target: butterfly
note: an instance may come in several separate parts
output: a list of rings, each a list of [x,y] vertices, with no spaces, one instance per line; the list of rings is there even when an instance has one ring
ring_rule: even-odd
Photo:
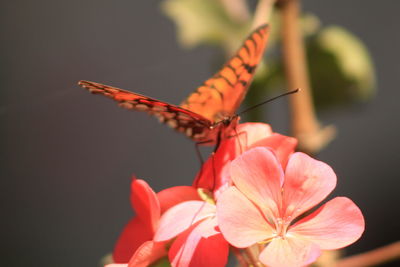
[[[211,145],[218,146],[220,141],[227,137],[231,129],[234,129],[238,122],[239,118],[235,113],[237,109],[240,105],[254,76],[255,70],[262,58],[267,42],[269,30],[268,25],[264,24],[255,29],[248,37],[237,51],[214,76],[207,80],[183,101],[180,106],[175,105],[142,95],[114,87],[94,82],[81,80],[78,84],[89,91],[94,94],[100,94],[115,100],[122,107],[133,110],[144,111],[156,117],[162,122],[182,133],[193,140],[198,144]]]

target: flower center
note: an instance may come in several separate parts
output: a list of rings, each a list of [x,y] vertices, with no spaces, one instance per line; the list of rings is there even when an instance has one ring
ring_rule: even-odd
[[[276,232],[276,237],[280,237],[284,240],[287,232],[288,226],[289,226],[291,222],[291,218],[289,217],[287,218],[277,218],[275,222]]]

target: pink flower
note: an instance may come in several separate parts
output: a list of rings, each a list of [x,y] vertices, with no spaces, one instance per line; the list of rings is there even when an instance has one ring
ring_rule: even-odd
[[[164,244],[155,243],[152,241],[159,224],[161,214],[171,207],[183,201],[200,199],[195,188],[188,186],[179,186],[166,189],[156,194],[145,181],[137,179],[133,179],[131,186],[131,203],[137,215],[126,225],[117,242],[113,254],[114,263],[126,263],[130,261],[130,266],[146,266],[146,263],[150,263],[167,254]],[[145,264],[139,265],[139,262]]]
[[[208,202],[202,201],[189,201],[177,205],[165,213],[161,219],[159,228],[154,238],[154,241],[161,242],[166,242],[176,237],[168,253],[171,264],[176,267],[197,266],[225,266],[227,259],[229,246],[219,230],[215,214],[216,206]],[[226,176],[228,163],[246,150],[256,146],[265,146],[274,150],[278,158],[281,160],[282,164],[286,164],[289,154],[293,153],[295,147],[297,143],[296,139],[280,135],[272,132],[269,125],[261,123],[246,123],[238,126],[237,131],[238,135],[223,141],[220,146],[215,155],[211,157],[205,164],[197,178],[194,184],[197,188],[202,188],[210,190],[219,188],[221,192],[231,184],[230,178]],[[214,177],[217,177],[217,186],[214,187]]]
[[[216,210],[216,205],[203,201],[188,201],[177,205],[168,210],[162,217],[160,222],[160,226],[155,236],[154,240],[160,242],[164,242],[176,237],[171,246],[169,252],[169,259],[173,267],[198,267],[205,266],[222,267],[226,264],[229,250],[229,246],[217,227],[217,220],[215,216]]]
[[[176,237],[168,253],[171,264],[175,267],[200,266],[224,266],[227,260],[229,245],[223,237],[218,228],[216,216],[216,205],[203,201],[189,201],[177,205],[166,212],[161,219],[159,228],[155,236],[154,241],[161,242],[166,242]],[[238,126],[237,131],[238,135],[223,141],[220,146],[215,155],[211,156],[202,169],[194,184],[198,188],[202,188],[210,190],[218,188],[220,193],[231,184],[226,167],[228,163],[246,150],[256,146],[265,146],[273,149],[277,156],[285,166],[287,162],[288,156],[294,151],[297,141],[293,138],[273,133],[269,125],[261,123],[246,123]],[[213,186],[216,179],[217,185]]]
[[[268,244],[260,253],[259,260],[270,267],[280,267],[303,266],[314,262],[319,256],[322,250],[338,249],[354,242],[360,237],[364,230],[364,221],[361,211],[350,199],[343,197],[337,197],[329,201],[310,214],[304,214],[321,202],[336,187],[336,176],[332,169],[325,163],[315,160],[302,153],[294,153],[290,157],[285,169],[276,156],[267,148],[255,148],[246,152],[231,163],[230,170],[230,175],[235,185],[224,191],[220,196],[217,203],[217,215],[220,229],[227,241],[235,247],[244,248],[257,244]]]
[[[232,137],[227,139],[223,140],[220,146],[214,155],[209,158],[203,166],[196,179],[193,186],[210,190],[217,190],[217,198],[219,193],[232,184],[230,179],[228,163],[244,152],[252,148],[260,146],[269,148],[273,150],[279,161],[284,166],[286,166],[289,155],[293,153],[298,141],[294,138],[281,135],[277,133],[273,133],[271,128],[268,124],[262,123],[243,123],[236,126],[236,131],[232,132]]]

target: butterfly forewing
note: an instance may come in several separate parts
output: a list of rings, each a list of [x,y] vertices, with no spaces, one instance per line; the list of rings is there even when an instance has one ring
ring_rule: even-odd
[[[205,118],[199,114],[192,112],[181,107],[177,106],[152,98],[114,87],[98,83],[87,81],[80,81],[79,85],[87,89],[92,93],[97,94],[101,94],[117,101],[121,107],[133,110],[144,111],[158,118],[162,122],[179,131],[185,134],[196,141],[203,141],[204,137],[206,137],[212,122]]]
[[[255,70],[261,59],[264,52],[267,41],[268,33],[268,25],[263,25],[253,31],[236,53],[213,77],[209,79],[185,100],[181,105],[182,108],[188,109],[205,117],[214,122],[218,122],[224,118],[232,116],[235,112],[243,100],[249,86],[254,75]]]

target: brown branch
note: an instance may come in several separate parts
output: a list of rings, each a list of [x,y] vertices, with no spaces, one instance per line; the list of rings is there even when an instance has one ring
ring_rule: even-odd
[[[337,263],[336,267],[366,267],[379,265],[393,260],[400,259],[400,241],[397,242],[360,254],[342,259]]]
[[[293,134],[299,141],[299,148],[310,153],[316,153],[323,147],[332,140],[335,134],[335,130],[332,125],[321,129],[316,117],[313,103],[305,54],[304,44],[299,24],[300,6],[299,0],[280,1],[282,17],[282,29],[283,57],[286,75],[288,82],[289,90],[300,88],[302,92],[290,97],[291,117],[292,130]]]

